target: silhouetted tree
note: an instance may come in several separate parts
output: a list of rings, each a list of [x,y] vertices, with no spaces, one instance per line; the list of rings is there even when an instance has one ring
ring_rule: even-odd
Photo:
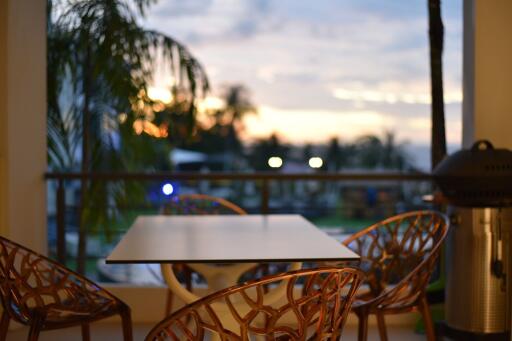
[[[357,153],[359,161],[358,163],[360,167],[367,168],[375,168],[379,167],[381,163],[382,151],[383,148],[382,143],[378,137],[374,135],[367,135],[357,139],[356,142]]]
[[[350,166],[352,161],[351,159],[354,158],[356,153],[354,144],[348,144],[340,145],[338,138],[334,137],[330,139],[325,155],[324,160],[327,169],[331,171],[337,171],[344,167]]]
[[[225,105],[221,108],[213,109],[209,113],[214,120],[205,124],[198,122],[195,133],[190,140],[182,139],[176,139],[171,136],[170,137],[175,144],[180,147],[198,151],[209,154],[220,154],[229,155],[238,157],[243,155],[243,145],[239,135],[244,130],[243,119],[246,115],[257,113],[257,110],[251,99],[249,90],[244,85],[233,85],[225,88],[221,97]]]
[[[305,145],[302,152],[303,156],[303,161],[307,163],[309,160],[313,155],[313,146],[309,143]]]
[[[167,35],[143,28],[139,23],[153,0],[48,0],[48,147],[49,164],[54,169],[78,169],[85,173],[102,169],[131,168],[139,156],[130,149],[141,144],[133,143],[133,139],[146,138],[143,134],[135,134],[131,124],[140,117],[149,114],[146,110],[153,104],[147,95],[147,86],[152,75],[155,54],[159,54],[192,99],[208,88],[207,76],[199,63],[184,46]],[[105,182],[82,180],[81,195],[77,270],[83,273],[85,269],[86,232],[89,227],[109,228],[108,220],[111,214],[107,211],[109,200],[116,199],[121,196],[108,196]],[[195,112],[193,104],[186,110],[192,122]],[[87,208],[91,202],[95,203],[94,212],[89,212]],[[118,133],[118,142],[114,141],[113,131]],[[130,126],[125,129],[121,128],[122,124]]]
[[[268,162],[269,158],[275,156],[279,157],[284,160],[286,160],[289,148],[281,143],[277,135],[273,134],[267,139],[262,139],[258,141],[252,146],[252,150],[249,156],[250,163],[253,169],[261,171],[264,170],[270,170],[273,169],[269,167]]]
[[[408,159],[403,145],[395,142],[394,134],[386,131],[383,142],[378,136],[372,135],[367,135],[360,138],[355,142],[355,155],[357,159],[355,165],[359,167],[372,169],[373,168],[381,168],[401,170],[405,169],[408,165],[407,161]]]
[[[257,112],[256,106],[253,104],[249,90],[244,86],[244,85],[236,84],[237,85],[228,86],[225,90],[224,94],[222,97],[226,103],[226,107],[222,110],[223,121],[227,120],[227,124],[234,125],[242,121],[243,117],[249,114]]]
[[[395,141],[395,137],[393,133],[389,132],[386,132],[384,138],[382,156],[382,166],[385,168],[390,168],[397,169],[401,170],[405,168],[407,162],[406,157],[406,153],[402,145],[397,145]]]

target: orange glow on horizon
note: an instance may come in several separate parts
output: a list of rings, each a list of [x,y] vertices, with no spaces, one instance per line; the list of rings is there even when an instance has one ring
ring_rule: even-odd
[[[165,104],[169,104],[174,100],[173,95],[170,89],[163,87],[150,87],[148,88],[148,92],[147,94],[150,99],[154,101],[159,101]]]
[[[133,129],[137,135],[141,135],[143,132],[153,137],[158,138],[166,138],[168,135],[168,129],[166,125],[158,126],[151,122],[146,120],[140,119],[136,119],[133,124]]]

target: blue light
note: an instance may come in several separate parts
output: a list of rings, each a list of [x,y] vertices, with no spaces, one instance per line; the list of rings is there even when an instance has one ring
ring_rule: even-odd
[[[163,194],[167,196],[171,195],[174,191],[174,188],[172,184],[171,183],[167,183],[162,186],[162,190]]]

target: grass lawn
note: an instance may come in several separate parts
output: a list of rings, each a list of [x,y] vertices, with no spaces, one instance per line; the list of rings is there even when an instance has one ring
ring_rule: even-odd
[[[349,218],[338,216],[330,216],[313,219],[311,219],[312,223],[319,227],[326,228],[340,228],[348,232],[360,230],[377,222],[377,220],[373,219],[363,219]]]
[[[89,279],[96,280],[97,278],[97,259],[87,259],[85,272]],[[76,266],[76,261],[75,259],[71,259],[67,258],[65,266],[69,268],[69,269],[76,270],[77,264]]]

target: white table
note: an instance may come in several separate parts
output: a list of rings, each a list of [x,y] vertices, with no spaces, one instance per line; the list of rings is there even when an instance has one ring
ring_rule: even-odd
[[[298,270],[304,261],[325,261],[358,260],[359,256],[320,230],[300,215],[258,215],[160,216],[142,216],[138,218],[107,259],[106,263],[160,263],[163,276],[169,287],[183,302],[189,304],[201,298],[181,285],[169,263],[188,263],[189,267],[202,274],[207,281],[212,292],[236,284],[240,277],[259,263],[274,262],[291,262],[289,270]],[[265,303],[274,302],[285,295],[286,285],[285,281],[265,294]],[[220,316],[229,316],[228,306],[218,306]],[[202,263],[234,263],[229,266],[214,266]]]
[[[359,256],[320,230],[300,215],[239,215],[185,216],[158,216],[139,216],[133,225],[105,261],[110,264],[129,263],[246,263],[323,261],[358,260]]]

